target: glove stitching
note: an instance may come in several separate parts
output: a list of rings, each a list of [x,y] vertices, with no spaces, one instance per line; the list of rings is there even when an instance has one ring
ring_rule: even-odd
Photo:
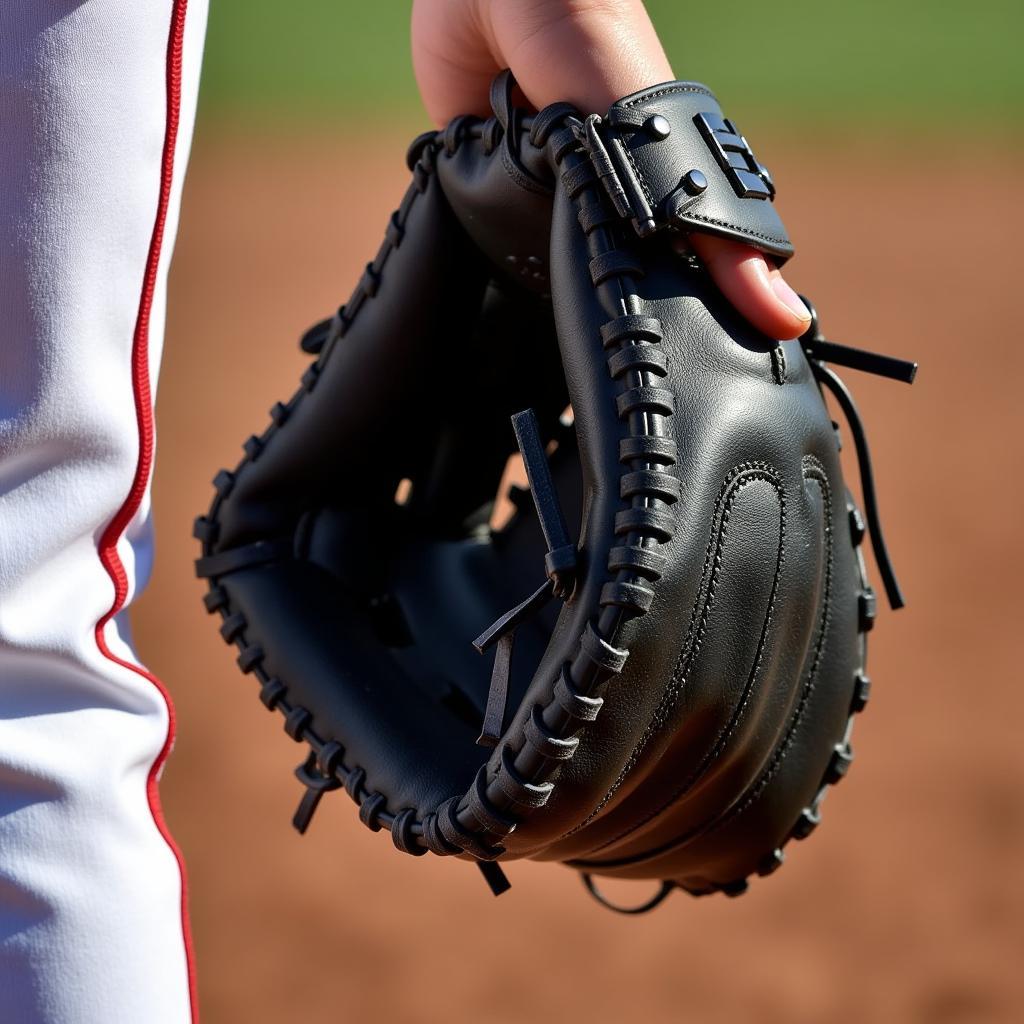
[[[790,749],[798,727],[814,690],[831,619],[831,589],[833,574],[833,530],[831,493],[827,476],[820,462],[811,455],[805,458],[805,479],[812,479],[820,488],[826,510],[824,532],[827,550],[825,580],[819,623],[813,653],[797,705],[791,715],[785,735],[778,745],[770,763],[758,779],[729,811],[673,838],[671,842],[639,855],[623,858],[622,863],[633,863],[653,858],[672,849],[678,848],[696,837],[706,835],[719,830],[754,804],[778,769]],[[656,814],[637,823],[637,829],[657,815]],[[631,827],[613,842],[634,831]],[[662,809],[670,805],[671,799]]]
[[[813,655],[797,706],[792,713],[786,734],[777,746],[771,762],[741,800],[723,814],[653,850],[617,861],[604,861],[605,868],[614,864],[636,863],[648,860],[681,846],[698,836],[710,835],[729,824],[752,806],[771,782],[791,748],[798,728],[815,689],[817,674],[823,657],[833,609],[831,600],[834,560],[833,538],[834,534],[833,503],[827,474],[818,458],[808,455],[803,459],[805,479],[812,480],[819,486],[826,510],[824,532],[827,548],[825,583],[821,609],[821,618]],[[817,822],[817,810],[831,782],[826,771],[826,777],[811,804],[791,831],[789,838],[803,838],[809,831],[800,832],[804,816],[809,816],[812,828]],[[696,894],[719,890],[735,895],[746,889],[746,879],[738,879],[726,884],[708,883],[701,888],[688,890]],[[759,873],[766,874],[782,863],[782,848],[763,860]],[[855,711],[851,710],[841,748],[847,749]],[[569,862],[579,868],[602,866],[600,862],[588,860]],[[867,581],[862,558],[858,558],[862,586]],[[863,668],[863,632],[861,634],[861,673]]]
[[[828,477],[820,461],[812,455],[804,458],[804,479],[815,481],[820,489],[825,509],[824,533],[827,547],[826,569],[820,626],[812,660],[797,708],[793,712],[787,731],[769,765],[743,801],[735,806],[717,821],[701,828],[699,832],[711,832],[719,830],[750,807],[761,794],[781,765],[791,748],[798,728],[815,689],[818,671],[822,661],[833,611],[832,594],[834,559],[834,536],[833,501]]]
[[[791,244],[788,239],[761,232],[723,220],[702,215],[692,211],[687,211],[685,215],[686,219],[692,219],[737,231],[749,237],[755,237],[791,249]]]
[[[785,493],[775,468],[764,462],[747,462],[736,467],[727,475],[717,499],[702,572],[701,583],[691,612],[689,628],[683,642],[683,651],[664,694],[653,714],[650,722],[612,786],[587,818],[563,837],[571,836],[593,821],[609,802],[636,765],[650,740],[662,727],[684,686],[689,673],[701,653],[710,618],[721,567],[721,555],[727,536],[732,506],[742,489],[750,483],[761,481],[769,483],[779,495],[782,526],[778,559],[780,566],[785,524]],[[626,830],[623,834],[605,842],[598,849],[615,842],[639,826],[640,822]],[[772,604],[776,594],[776,583],[772,590]],[[681,675],[680,668],[685,662],[686,670]]]
[[[704,95],[712,99],[716,99],[714,95],[709,89],[694,83],[683,83],[645,94],[635,99],[617,104],[619,106],[626,108],[641,105],[660,97],[677,93],[688,92]]]

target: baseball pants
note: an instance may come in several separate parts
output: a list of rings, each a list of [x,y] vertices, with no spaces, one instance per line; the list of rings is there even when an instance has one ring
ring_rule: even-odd
[[[197,1019],[182,861],[162,818],[157,783],[174,738],[173,707],[162,684],[141,666],[133,650],[125,609],[145,584],[153,561],[149,489],[154,447],[153,400],[162,344],[166,283],[193,123],[207,0],[5,0],[0,5],[0,1020],[14,1022],[176,1024]]]

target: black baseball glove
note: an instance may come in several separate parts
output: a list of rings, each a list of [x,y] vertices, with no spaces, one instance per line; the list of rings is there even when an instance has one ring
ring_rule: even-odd
[[[876,612],[860,548],[866,527],[842,480],[838,436],[821,395],[832,390],[852,428],[871,538],[891,605],[902,604],[879,530],[864,435],[850,396],[825,361],[910,380],[914,365],[825,342],[815,327],[800,341],[780,343],[756,333],[725,301],[697,259],[681,257],[672,242],[694,231],[742,240],[782,263],[793,249],[773,206],[773,181],[705,86],[675,81],[623,98],[602,118],[559,103],[532,114],[513,105],[511,75],[503,73],[492,88],[493,118],[462,117],[414,141],[407,158],[414,177],[350,300],[301,342],[314,357],[293,397],[272,407],[270,424],[245,442],[242,463],[216,475],[213,507],[197,522],[207,606],[292,739],[310,748],[298,776],[307,789],[294,821],[304,831],[322,794],[344,787],[368,828],[388,831],[399,851],[476,859],[496,893],[508,885],[497,861],[526,857],[562,861],[580,872],[593,892],[595,875],[661,881],[650,908],[671,890],[741,892],[752,873],[768,874],[782,862],[784,845],[816,827],[824,793],[849,769],[851,718],[868,700],[864,639]],[[531,490],[501,485],[517,441]],[[496,522],[506,495],[515,512]]]

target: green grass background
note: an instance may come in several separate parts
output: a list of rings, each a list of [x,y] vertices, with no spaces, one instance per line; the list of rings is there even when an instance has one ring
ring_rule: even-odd
[[[978,131],[1017,136],[1024,123],[1024,0],[732,0],[649,0],[648,6],[678,75],[710,83],[728,109],[781,123],[809,136],[855,130],[858,135]],[[392,119],[402,130],[425,123],[409,61],[409,0],[292,0],[212,0],[201,102],[203,118],[273,125],[351,121],[354,116]]]

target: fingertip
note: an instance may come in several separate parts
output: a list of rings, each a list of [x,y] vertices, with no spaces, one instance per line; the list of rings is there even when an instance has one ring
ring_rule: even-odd
[[[805,306],[777,269],[771,265],[762,253],[748,245],[728,239],[693,234],[691,243],[722,293],[753,326],[770,337],[780,340],[788,340],[802,335],[811,321]]]
[[[805,331],[811,322],[811,314],[806,305],[777,269],[773,268],[769,276],[771,289],[777,299],[792,317],[794,324],[793,329],[797,332],[790,336],[797,337]]]

